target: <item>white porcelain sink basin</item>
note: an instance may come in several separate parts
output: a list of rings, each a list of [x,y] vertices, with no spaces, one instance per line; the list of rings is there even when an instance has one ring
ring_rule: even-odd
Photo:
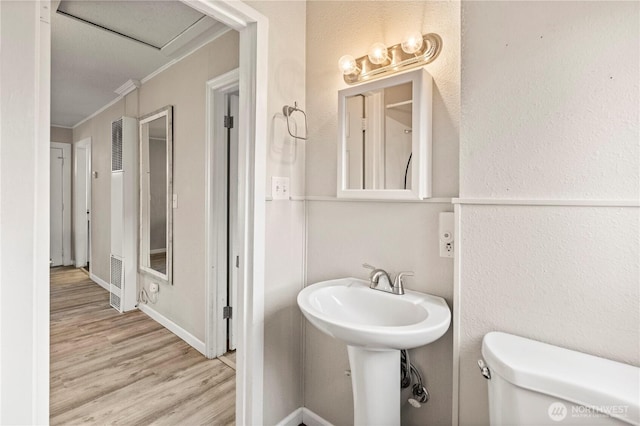
[[[425,345],[438,339],[448,330],[451,319],[451,313],[444,299],[439,297],[407,290],[404,295],[397,295],[371,289],[368,281],[354,278],[343,278],[310,285],[300,292],[297,299],[300,308],[307,319],[316,327],[325,333],[344,342],[348,345],[372,349],[409,349]]]

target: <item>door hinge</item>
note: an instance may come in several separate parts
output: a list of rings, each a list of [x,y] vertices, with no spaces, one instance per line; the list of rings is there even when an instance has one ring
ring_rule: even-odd
[[[228,129],[232,129],[234,126],[234,117],[232,116],[225,116],[224,119],[224,127]]]
[[[229,306],[225,306],[223,309],[223,319],[231,319],[232,317],[232,307]]]
[[[236,268],[239,268],[239,256],[236,256],[236,260],[235,264]]]
[[[366,117],[365,117],[361,119],[361,130],[366,132],[367,128],[368,121]]]

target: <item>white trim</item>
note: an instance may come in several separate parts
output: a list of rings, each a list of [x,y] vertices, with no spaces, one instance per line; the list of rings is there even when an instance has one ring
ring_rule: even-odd
[[[331,423],[312,411],[305,407],[304,406],[302,414],[303,422],[306,426],[333,426]]]
[[[601,207],[640,207],[640,200],[599,200],[577,199],[502,199],[498,198],[494,199],[486,199],[482,198],[478,199],[470,198],[452,198],[452,204],[485,205],[500,205],[523,206],[574,206],[578,207],[582,206]]]
[[[461,215],[460,213],[461,205],[454,205],[454,235],[459,236],[456,240],[454,247],[453,295],[452,317],[451,320],[453,324],[453,354],[452,377],[452,425],[458,425],[459,421],[459,378],[460,372],[459,368],[460,360],[460,297],[461,258],[460,260],[461,250],[461,246],[464,238],[460,238],[462,230]]]
[[[303,408],[301,407],[295,410],[286,417],[276,424],[276,426],[297,426],[303,423]]]
[[[205,355],[205,344],[190,333],[172,321],[156,311],[148,305],[142,303],[138,305],[139,310],[166,328],[180,338],[199,352]]]
[[[160,248],[158,249],[151,249],[149,250],[149,254],[153,254],[166,253],[167,251],[167,249],[165,248]]]
[[[49,147],[62,150],[63,158],[63,232],[62,237],[63,248],[62,265],[67,266],[72,265],[71,253],[72,249],[72,243],[71,239],[72,231],[72,177],[71,169],[72,163],[72,145],[68,143],[55,142],[51,141]]]
[[[115,89],[114,93],[115,93],[122,97],[126,96],[129,93],[141,87],[141,82],[138,80],[134,79],[130,79],[127,81],[122,85],[116,89]]]
[[[188,51],[184,54],[169,62],[165,64],[142,79],[141,78],[141,83],[144,84],[149,81],[156,76],[165,71],[174,65],[185,59],[192,54],[206,45],[214,41],[222,36],[231,30],[230,28],[226,27],[222,27],[220,29],[204,42],[200,44],[196,47]],[[193,7],[192,3],[186,3],[188,4]]]
[[[301,424],[305,424],[307,426],[333,426],[332,424],[323,418],[312,411],[305,407],[300,407],[294,411],[285,418],[279,422],[278,422],[276,426],[297,426]]]
[[[113,100],[92,114],[72,126],[72,129],[74,129],[91,119],[95,117],[103,112],[107,109],[115,104],[124,98],[123,96],[119,96]]]
[[[61,128],[65,129],[69,129],[72,130],[73,128],[73,127],[62,125],[55,124],[51,124],[51,127]]]
[[[206,356],[211,359],[226,353],[227,324],[221,320],[223,307],[227,305],[228,299],[226,284],[227,278],[227,198],[227,154],[226,131],[224,127],[225,105],[225,94],[237,91],[239,87],[240,69],[235,69],[206,82],[206,151],[205,234],[206,241],[205,250],[205,290],[206,294],[205,303],[205,332]]]
[[[110,287],[108,282],[100,278],[94,274],[90,272],[89,275],[90,279],[103,288],[107,291],[110,292]]]
[[[306,201],[319,202],[368,202],[391,203],[424,203],[447,204],[452,204],[452,198],[441,197],[441,198],[412,199],[385,199],[363,198],[341,198],[326,196],[307,196],[302,198]],[[294,197],[290,197],[295,201]]]

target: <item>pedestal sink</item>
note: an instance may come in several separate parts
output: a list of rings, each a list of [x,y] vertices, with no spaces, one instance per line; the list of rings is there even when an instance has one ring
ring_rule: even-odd
[[[300,308],[307,320],[323,332],[347,344],[351,372],[354,401],[354,425],[400,425],[400,350],[423,346],[440,338],[448,330],[452,314],[443,298],[408,290],[402,296],[371,289],[368,281],[354,278],[343,278],[310,285],[300,292],[297,299]]]

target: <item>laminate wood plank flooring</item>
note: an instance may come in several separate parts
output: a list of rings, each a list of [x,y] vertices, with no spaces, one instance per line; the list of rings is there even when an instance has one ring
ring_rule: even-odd
[[[145,425],[235,425],[235,370],[218,359],[208,360],[182,340],[140,311],[121,314],[109,306],[109,293],[95,283],[81,270],[68,267],[51,268],[50,363],[51,370],[50,425],[106,424]],[[226,355],[235,361],[235,353]]]

